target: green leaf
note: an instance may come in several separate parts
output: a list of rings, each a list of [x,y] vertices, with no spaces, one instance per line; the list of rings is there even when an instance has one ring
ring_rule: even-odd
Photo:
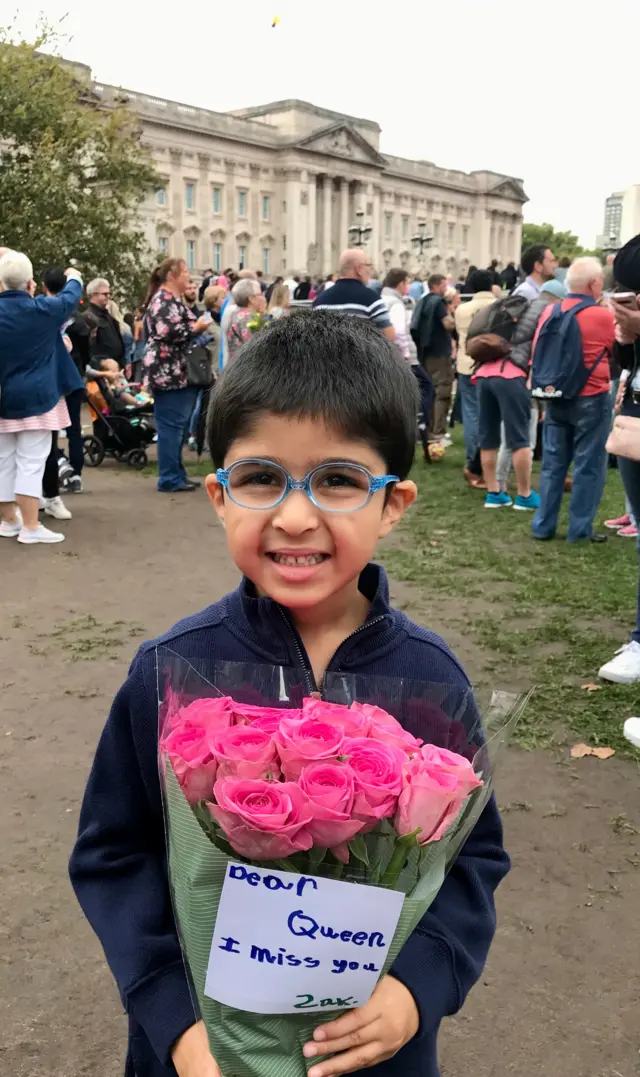
[[[315,846],[309,851],[308,857],[308,861],[311,868],[318,868],[325,859],[328,851],[328,849]]]
[[[368,867],[370,866],[369,856],[366,843],[362,834],[357,834],[348,844],[350,852],[355,858],[363,863]]]

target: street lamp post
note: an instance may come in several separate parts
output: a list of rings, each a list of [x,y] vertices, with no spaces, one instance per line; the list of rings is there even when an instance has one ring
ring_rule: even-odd
[[[363,210],[356,211],[356,223],[349,227],[348,232],[350,244],[354,247],[361,247],[367,243],[372,233],[371,226],[363,224],[364,216]]]
[[[411,242],[414,249],[419,252],[419,260],[421,267],[423,264],[424,250],[429,248],[433,241],[433,236],[426,234],[426,222],[422,220],[418,222],[418,232],[411,237]]]

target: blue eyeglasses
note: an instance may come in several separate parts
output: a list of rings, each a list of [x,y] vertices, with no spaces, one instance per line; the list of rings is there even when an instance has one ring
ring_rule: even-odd
[[[375,493],[400,480],[394,475],[374,476],[361,465],[341,461],[323,464],[313,469],[302,480],[296,480],[280,465],[267,459],[251,458],[236,461],[227,469],[218,469],[216,475],[218,482],[226,489],[231,500],[241,507],[251,509],[271,509],[282,503],[292,490],[304,491],[314,505],[325,512],[347,513],[359,510],[367,505]]]

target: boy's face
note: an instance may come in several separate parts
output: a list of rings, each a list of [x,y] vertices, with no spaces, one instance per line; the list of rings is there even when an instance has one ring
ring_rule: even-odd
[[[269,509],[249,509],[238,506],[228,497],[213,474],[205,482],[214,507],[225,527],[230,551],[237,566],[261,592],[289,609],[305,609],[326,601],[354,582],[373,554],[378,539],[389,533],[415,499],[417,492],[415,484],[408,480],[389,487],[386,503],[384,490],[376,492],[365,507],[349,513],[324,512],[315,506],[304,491],[293,490],[277,507]],[[363,466],[374,476],[383,476],[388,470],[382,457],[366,443],[352,440],[317,419],[297,419],[266,415],[257,420],[252,431],[232,444],[223,463],[226,469],[239,459],[260,458],[277,462],[295,479],[302,480],[311,469],[327,461],[348,461]],[[277,563],[278,559],[320,554],[319,562],[299,568]]]

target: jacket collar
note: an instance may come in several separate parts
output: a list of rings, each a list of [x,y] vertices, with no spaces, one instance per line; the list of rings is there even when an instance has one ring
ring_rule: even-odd
[[[0,299],[20,298],[26,301],[33,301],[31,296],[26,290],[20,290],[9,289],[0,291]]]
[[[307,656],[287,610],[268,597],[257,595],[254,584],[244,577],[241,586],[229,596],[228,614],[235,634],[267,660],[278,663],[308,664]],[[370,562],[363,570],[359,579],[359,590],[370,600],[370,609],[364,625],[340,645],[335,656],[336,662],[330,663],[330,668],[347,667],[356,663],[363,647],[366,643],[367,657],[373,652],[378,653],[381,648],[386,649],[397,640],[396,614],[389,605],[389,593],[387,577],[383,567]]]

